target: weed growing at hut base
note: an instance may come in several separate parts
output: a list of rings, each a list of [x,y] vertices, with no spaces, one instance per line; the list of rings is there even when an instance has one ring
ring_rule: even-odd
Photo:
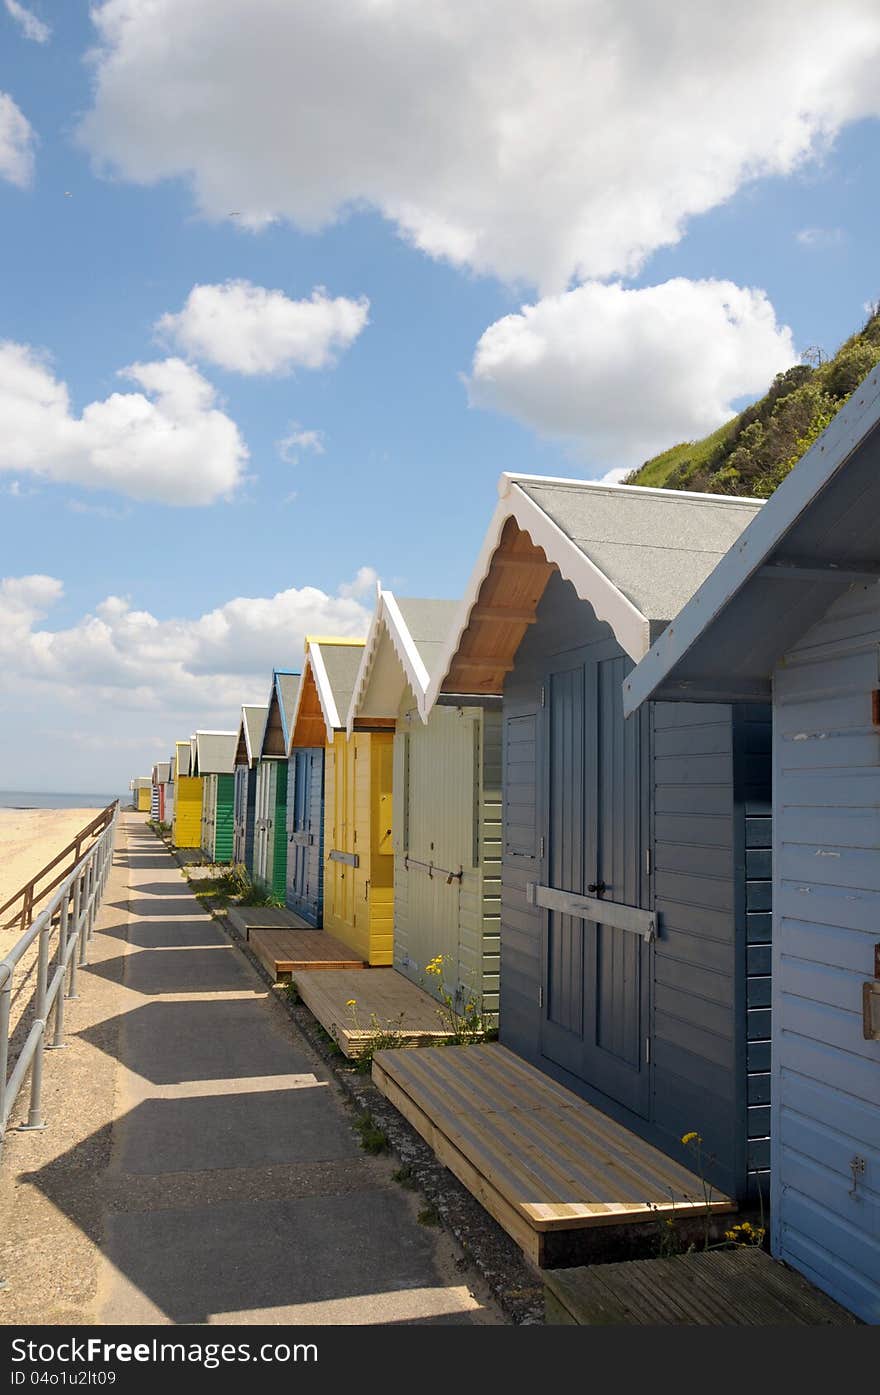
[[[452,1044],[463,1045],[494,1039],[497,1035],[497,1029],[491,1016],[483,1012],[482,1007],[476,998],[465,994],[461,988],[451,991],[445,982],[444,965],[447,957],[439,953],[425,965],[425,973],[435,980],[434,991],[440,1002],[437,1014]]]
[[[392,1172],[392,1180],[408,1190],[417,1190],[417,1184],[412,1166],[409,1164],[404,1164]]]
[[[301,996],[294,980],[291,979],[282,985],[281,990],[288,1002],[293,1005],[299,1005],[302,1001]]]
[[[356,1031],[370,1033],[355,1059],[355,1069],[362,1074],[370,1074],[373,1057],[377,1051],[398,1048],[405,1044],[403,1023],[406,1012],[401,1012],[397,1018],[392,1021],[383,1022],[376,1013],[372,1013],[367,1028],[362,1025],[359,1018],[356,999],[349,999],[345,1005]]]
[[[433,1203],[430,1203],[418,1212],[417,1219],[420,1224],[429,1227],[439,1227],[441,1223],[441,1218],[439,1210]]]
[[[387,1152],[389,1148],[389,1140],[384,1131],[376,1123],[369,1113],[363,1113],[355,1122],[354,1126],[360,1138],[360,1147],[369,1154],[375,1155]]]
[[[689,1211],[686,1220],[691,1223],[702,1215],[703,1227],[702,1243],[699,1248],[703,1251],[763,1246],[766,1238],[766,1227],[764,1223],[763,1195],[759,1184],[760,1224],[754,1225],[747,1219],[737,1222],[724,1231],[721,1239],[713,1242],[711,1238],[713,1221],[712,1205],[714,1194],[712,1185],[705,1176],[706,1166],[715,1161],[714,1155],[705,1155],[702,1136],[696,1129],[683,1134],[680,1141],[691,1153],[694,1159],[694,1167],[700,1181],[703,1203],[702,1212]],[[686,1244],[679,1230],[679,1222],[675,1216],[676,1200],[671,1193],[673,1214],[658,1218],[657,1254],[660,1258],[695,1252],[698,1247],[693,1239]],[[660,1209],[649,1203],[652,1210]]]

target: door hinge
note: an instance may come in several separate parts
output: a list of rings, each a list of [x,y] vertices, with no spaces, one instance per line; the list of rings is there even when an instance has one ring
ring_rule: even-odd
[[[646,1064],[650,1064],[651,1060],[651,1038],[646,1036],[645,1043],[645,1058]]]
[[[542,860],[545,855],[545,840],[544,836],[541,836],[539,842],[539,856]]]
[[[539,986],[538,991],[538,1005],[543,1008],[544,994],[543,986]]]
[[[652,872],[652,853],[650,848],[646,848],[645,853],[645,871],[647,876],[651,876]]]
[[[540,704],[543,709],[546,704],[546,689],[545,685],[542,685],[540,691]]]

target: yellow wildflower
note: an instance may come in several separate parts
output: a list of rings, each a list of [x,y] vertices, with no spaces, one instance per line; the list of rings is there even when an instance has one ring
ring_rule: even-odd
[[[683,1135],[681,1139],[682,1144],[687,1145],[695,1141],[700,1142],[702,1141],[701,1136],[694,1130]]]
[[[352,1007],[356,1006],[357,1000],[353,999],[349,999],[351,1000],[347,1000],[346,1005],[348,1007]]]

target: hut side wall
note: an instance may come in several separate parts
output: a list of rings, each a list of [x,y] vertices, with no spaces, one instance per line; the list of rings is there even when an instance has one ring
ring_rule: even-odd
[[[864,1039],[861,1009],[862,984],[874,977],[880,908],[880,732],[872,721],[872,692],[878,688],[878,647],[880,643],[880,591],[859,585],[838,601],[786,656],[774,676],[774,820],[777,840],[774,879],[772,1126],[772,1235],[774,1252],[867,1322],[880,1323],[880,1041]]]

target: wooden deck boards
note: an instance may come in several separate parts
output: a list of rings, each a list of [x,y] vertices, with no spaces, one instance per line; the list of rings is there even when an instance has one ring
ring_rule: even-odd
[[[373,1081],[434,1149],[441,1161],[463,1182],[535,1262],[542,1265],[548,1252],[544,1240],[550,1234],[655,1221],[672,1213],[681,1221],[705,1216],[706,1208],[700,1178],[500,1045],[492,1043],[425,1052],[380,1051],[373,1059]],[[713,1214],[736,1210],[732,1200],[714,1193],[709,1206]]]
[[[439,1005],[432,997],[391,967],[374,967],[357,974],[346,971],[316,974],[307,973],[297,974],[295,982],[301,998],[321,1024],[336,1039],[345,1056],[356,1057],[375,1036],[377,1030],[393,1030],[403,1046],[415,1046],[448,1041],[450,1036],[438,1014]],[[353,1010],[346,1005],[353,999],[357,1005]]]
[[[228,912],[228,919],[247,940],[252,929],[295,930],[313,931],[314,927],[288,909],[277,907],[232,906]]]
[[[606,1264],[555,1271],[545,1279],[546,1322],[561,1325],[713,1325],[730,1326],[855,1325],[855,1319],[796,1272],[759,1249],[699,1252],[671,1257]]]
[[[278,981],[288,981],[294,973],[307,970],[334,971],[338,970],[363,971],[365,965],[355,957],[349,948],[324,931],[310,929],[281,930],[250,927],[248,939],[251,949]]]

